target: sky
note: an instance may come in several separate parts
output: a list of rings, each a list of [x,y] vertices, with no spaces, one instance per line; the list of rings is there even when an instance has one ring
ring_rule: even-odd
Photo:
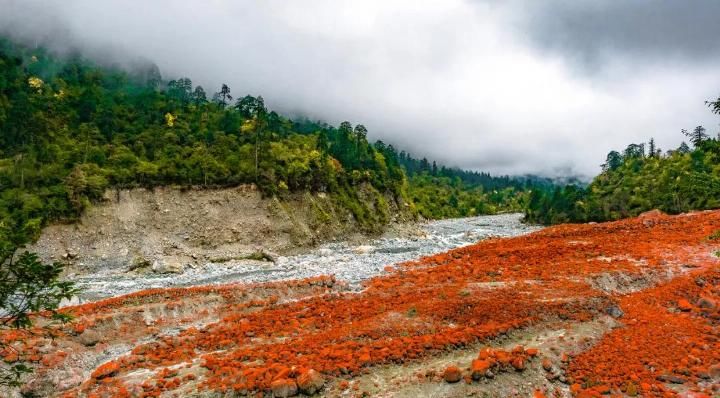
[[[711,114],[703,102],[720,96],[720,23],[720,2],[715,0],[676,1],[664,0],[525,0],[360,0],[254,0],[0,0],[0,31],[61,50],[77,47],[96,61],[129,64],[140,58],[157,63],[165,79],[187,76],[211,93],[226,82],[234,95],[262,95],[270,108],[290,116],[302,115],[336,124],[344,120],[367,126],[369,139],[378,139],[443,164],[498,174],[596,175],[609,150],[622,150],[627,144],[645,142],[652,136],[663,150],[677,147],[684,138],[679,131],[703,124],[713,136],[719,131],[720,116]]]

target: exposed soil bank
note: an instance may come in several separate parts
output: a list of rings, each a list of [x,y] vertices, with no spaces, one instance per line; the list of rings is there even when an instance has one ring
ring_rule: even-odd
[[[708,238],[720,229],[720,211],[671,216],[654,213],[614,223],[557,226],[516,238],[492,239],[397,266],[387,274],[368,280],[364,291],[348,293],[333,277],[254,285],[236,285],[152,290],[70,308],[77,321],[57,329],[55,339],[18,333],[2,336],[40,367],[26,389],[43,395],[72,397],[187,396],[224,397],[243,395],[290,396],[298,394],[332,396],[500,396],[577,396],[716,397],[720,382],[720,241]],[[485,345],[501,348],[485,351]]]
[[[67,225],[52,225],[45,228],[39,240],[30,250],[38,252],[45,261],[68,261],[70,272],[83,274],[109,270],[116,271],[147,268],[160,273],[177,273],[186,268],[221,259],[235,259],[273,256],[334,239],[350,239],[361,236],[361,230],[348,210],[338,205],[330,196],[323,194],[300,194],[283,199],[263,198],[253,185],[233,188],[217,189],[188,189],[166,188],[107,191],[104,201],[89,208],[78,223]],[[389,201],[394,210],[396,224],[408,221],[405,211]]]

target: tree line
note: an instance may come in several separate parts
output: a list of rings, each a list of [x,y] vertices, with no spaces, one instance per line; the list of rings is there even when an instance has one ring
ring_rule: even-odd
[[[525,212],[525,220],[545,224],[615,220],[636,215],[654,209],[673,214],[696,210],[720,208],[720,134],[716,137],[711,137],[703,126],[698,126],[691,130],[682,129],[681,133],[689,140],[689,144],[683,141],[677,148],[663,152],[652,138],[646,143],[630,144],[622,151],[610,151],[602,165],[602,171],[587,187],[573,184],[548,190],[532,191]],[[720,113],[720,97],[718,100],[707,103],[715,114]]]

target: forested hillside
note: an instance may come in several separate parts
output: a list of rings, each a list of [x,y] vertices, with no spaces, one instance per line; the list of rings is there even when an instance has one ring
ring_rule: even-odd
[[[74,220],[91,201],[98,200],[107,188],[169,185],[218,187],[254,182],[267,197],[297,191],[327,192],[355,215],[360,225],[369,230],[388,222],[388,200],[395,200],[400,208],[430,218],[453,217],[520,209],[527,181],[448,169],[420,161],[381,142],[369,143],[365,126],[343,122],[337,127],[304,119],[292,120],[266,108],[262,96],[239,96],[223,83],[216,93],[193,84],[189,77],[165,82],[152,64],[129,72],[95,65],[79,56],[56,57],[41,48],[31,49],[0,41],[0,216],[13,242],[20,244],[32,239],[49,220]]]
[[[546,224],[614,220],[637,215],[648,210],[657,209],[672,214],[693,210],[714,209],[720,207],[720,137],[710,137],[705,128],[699,125],[691,131],[682,130],[683,134],[688,137],[692,147],[684,142],[676,149],[663,152],[652,139],[646,144],[631,144],[621,153],[613,150],[608,154],[601,173],[586,187],[570,185],[546,191],[537,190],[531,193],[525,216],[528,221]],[[720,113],[720,100],[709,103],[713,112]]]
[[[546,190],[556,186],[553,180],[532,176],[519,177],[493,176],[487,173],[470,171],[440,166],[435,162],[430,163],[426,158],[416,159],[402,150],[399,155],[399,162],[409,177],[408,193],[418,212],[424,217],[432,219],[463,217],[500,212],[519,211],[524,208],[531,190]]]

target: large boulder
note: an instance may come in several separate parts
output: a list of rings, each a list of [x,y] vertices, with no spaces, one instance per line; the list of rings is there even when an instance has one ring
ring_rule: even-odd
[[[86,346],[94,346],[102,340],[102,336],[97,332],[93,330],[87,329],[82,332],[78,337],[78,342]]]
[[[180,274],[184,272],[184,266],[180,263],[176,261],[166,260],[154,260],[152,267],[152,271],[156,273],[163,274]]]
[[[324,387],[325,381],[324,377],[318,372],[313,369],[307,371],[300,374],[297,379],[297,383],[300,391],[301,392],[308,395],[312,395],[320,391]]]
[[[486,359],[477,359],[472,361],[471,366],[471,376],[473,380],[478,380],[485,376],[487,372],[491,369],[492,365],[491,361]]]
[[[462,377],[462,373],[460,369],[456,366],[450,366],[445,369],[445,370],[443,374],[443,377],[446,382],[451,383],[455,383],[460,381]]]
[[[298,387],[294,380],[290,379],[279,379],[272,382],[270,387],[272,392],[273,396],[279,398],[285,398],[289,397],[296,396],[298,392]]]

